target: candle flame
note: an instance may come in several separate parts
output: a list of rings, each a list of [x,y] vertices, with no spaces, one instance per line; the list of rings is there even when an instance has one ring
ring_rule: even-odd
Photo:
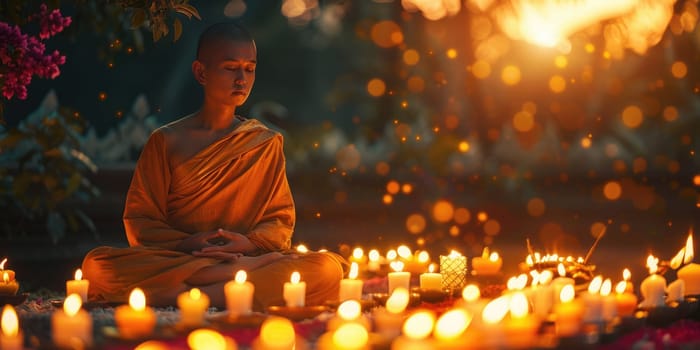
[[[686,243],[684,263],[687,264],[691,262],[693,260],[694,256],[693,238],[692,233],[692,229],[691,229]]]
[[[354,249],[352,254],[353,258],[357,259],[361,259],[363,257],[364,253],[363,249],[360,247],[358,247]]]
[[[603,281],[602,276],[599,275],[594,278],[590,283],[588,287],[588,292],[592,294],[597,294],[600,292],[601,286]]]
[[[501,296],[489,302],[484,308],[482,312],[482,320],[488,324],[496,324],[500,322],[506,315],[509,311],[509,298],[505,296]]]
[[[296,271],[295,271],[291,274],[290,281],[293,284],[297,284],[300,282],[301,276],[300,278],[300,273]]]
[[[7,337],[16,337],[19,332],[19,322],[18,317],[15,310],[13,306],[6,304],[3,309],[0,325],[2,330],[2,334]]]
[[[401,258],[408,259],[410,258],[412,254],[410,248],[405,245],[402,245],[397,248],[397,253]]]
[[[527,316],[529,312],[529,306],[527,298],[524,293],[520,292],[516,292],[511,296],[509,306],[510,313],[512,318],[519,319],[523,318]]]
[[[489,258],[490,252],[488,247],[484,247],[482,251],[482,258],[487,259]]]
[[[560,294],[560,299],[561,303],[566,303],[570,302],[574,299],[575,293],[574,286],[570,284],[567,284],[561,289]]]
[[[659,259],[650,254],[647,259],[646,263],[646,267],[649,269],[649,273],[650,275],[656,273],[658,268],[658,263]]]
[[[400,261],[392,261],[390,264],[391,268],[396,272],[400,272],[402,271],[404,267],[404,263]]]
[[[497,262],[500,258],[499,254],[496,252],[492,252],[489,256],[489,260],[493,262]]]
[[[304,254],[309,252],[308,246],[307,248],[304,244],[299,244],[296,249],[297,251],[298,252]]]
[[[520,274],[519,276],[515,277],[511,277],[507,282],[507,286],[508,290],[520,290],[524,289],[527,284],[528,276],[525,274]]]
[[[4,283],[9,283],[9,276],[8,272],[3,272],[3,279]]]
[[[296,336],[294,327],[291,321],[285,318],[277,316],[271,316],[266,318],[261,327],[260,332],[261,343],[266,345],[272,349],[291,349],[295,348]]]
[[[187,343],[190,349],[195,350],[226,350],[228,345],[225,337],[220,333],[214,330],[208,329],[198,329],[191,332],[187,337]]]
[[[4,270],[4,266],[8,259],[6,258],[5,257],[2,261],[1,263],[0,261],[0,270]]]
[[[70,317],[74,317],[80,310],[82,306],[82,298],[77,294],[73,293],[68,296],[64,301],[63,306],[64,312]]]
[[[434,273],[435,271],[435,266],[437,266],[433,263],[429,265],[428,270],[429,273]]]
[[[600,289],[600,295],[605,297],[606,296],[610,295],[612,288],[612,282],[608,277],[602,284],[601,288]]]
[[[134,288],[131,292],[129,298],[129,304],[134,310],[141,311],[145,310],[146,306],[146,301],[144,293],[140,288]]]
[[[394,289],[390,296],[387,300],[385,306],[387,311],[394,314],[398,314],[403,312],[409,304],[410,299],[408,290],[402,287],[399,287]]]
[[[677,269],[682,265],[685,254],[685,247],[680,249],[678,253],[671,259],[670,264],[669,264],[672,269]]]
[[[450,251],[449,257],[454,258],[456,258],[461,256],[463,255],[459,252],[455,250],[451,250],[451,253]]]
[[[332,348],[345,349],[362,349],[366,347],[369,340],[369,335],[366,329],[362,325],[355,323],[345,323],[336,329],[332,334],[332,340],[334,347]]]
[[[469,284],[463,289],[462,293],[462,297],[465,301],[469,302],[473,302],[479,299],[480,297],[480,290],[477,286],[473,284]]]
[[[386,258],[389,260],[394,260],[396,259],[398,255],[396,251],[392,249],[387,252]]]
[[[421,251],[418,255],[417,259],[419,263],[426,263],[430,260],[430,256],[428,252],[426,251]]]
[[[534,263],[532,255],[528,255],[526,258],[526,264],[529,266],[533,266],[534,264]]]
[[[566,270],[563,264],[561,263],[559,263],[557,267],[557,270],[560,277],[565,277],[566,275]]]
[[[553,272],[550,270],[544,270],[539,276],[539,284],[543,285],[547,285],[548,284],[552,281],[553,277]]]
[[[81,268],[77,269],[74,275],[74,279],[77,280],[82,280],[83,274]]]
[[[193,300],[199,300],[201,297],[201,293],[200,289],[196,288],[192,288],[189,292],[189,297]]]
[[[348,276],[349,279],[355,279],[358,277],[359,271],[359,266],[356,262],[352,262]]]
[[[362,310],[361,309],[361,304],[356,300],[347,300],[340,304],[337,311],[338,315],[343,319],[348,321],[357,319],[361,314]]]
[[[415,340],[421,340],[427,338],[432,333],[435,323],[435,316],[432,311],[422,310],[414,313],[407,319],[403,325],[403,332],[406,337]]]
[[[530,271],[531,281],[531,286],[534,287],[538,285],[539,283],[539,279],[540,273],[536,270],[532,270]]]
[[[627,284],[627,282],[625,281],[621,281],[616,285],[615,289],[617,294],[624,294],[626,290]]]
[[[370,261],[375,261],[373,262],[379,261],[380,257],[378,250],[374,249],[370,251],[368,255]]]
[[[631,277],[631,273],[629,269],[627,268],[626,267],[623,271],[623,277],[624,281],[629,281]]]
[[[470,324],[473,318],[472,314],[463,309],[458,308],[447,311],[440,316],[435,324],[435,328],[433,334],[436,339],[445,341],[455,339],[461,335],[467,328]]]
[[[236,283],[242,284],[246,282],[247,278],[247,274],[245,270],[238,270],[234,278]]]

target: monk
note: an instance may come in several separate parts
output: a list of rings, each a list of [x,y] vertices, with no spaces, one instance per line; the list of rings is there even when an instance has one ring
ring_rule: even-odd
[[[255,80],[257,46],[246,29],[235,23],[218,23],[206,29],[199,38],[197,56],[192,65],[192,73],[204,92],[204,100],[198,111],[161,127],[152,133],[138,160],[127,195],[123,219],[129,248],[99,247],[89,252],[83,262],[82,268],[86,278],[90,280],[89,299],[125,303],[132,288],[139,287],[146,293],[149,304],[159,306],[174,305],[178,294],[195,287],[208,294],[213,306],[225,307],[223,287],[240,270],[244,270],[255,287],[254,308],[259,311],[270,305],[283,304],[283,285],[296,270],[307,284],[306,305],[318,305],[336,298],[346,262],[336,254],[328,252],[289,253],[295,221],[295,206],[286,176],[282,136],[258,121],[238,116],[235,109],[246,101]]]

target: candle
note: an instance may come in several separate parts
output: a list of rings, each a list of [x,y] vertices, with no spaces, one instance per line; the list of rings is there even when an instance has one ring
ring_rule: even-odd
[[[629,269],[625,268],[623,271],[623,279],[625,282],[626,287],[626,291],[630,293],[634,293],[634,285],[631,281],[631,273]]]
[[[180,322],[183,326],[190,327],[196,327],[203,324],[206,311],[210,304],[210,300],[208,296],[204,294],[197,288],[192,288],[190,291],[181,293],[177,299],[178,308],[180,309]]]
[[[658,259],[651,255],[647,258],[647,265],[650,274],[647,278],[643,280],[640,286],[640,290],[643,297],[642,302],[640,306],[648,308],[653,307],[660,307],[665,305],[666,281],[664,277],[656,274],[657,270]]]
[[[355,323],[346,323],[341,325],[334,331],[325,333],[319,337],[317,344],[317,349],[322,350],[362,350],[369,349],[369,334],[366,328],[359,324]]]
[[[300,276],[299,272],[294,271],[291,275],[290,282],[285,282],[283,288],[283,297],[286,303],[287,307],[301,307],[305,306],[306,282],[300,282]]]
[[[403,262],[399,261],[394,261],[390,264],[394,272],[388,273],[388,293],[391,294],[395,289],[399,287],[407,289],[410,289],[410,272],[402,271],[404,266]]]
[[[7,350],[20,350],[24,348],[23,343],[23,336],[20,330],[18,317],[13,306],[6,304],[3,308],[1,319],[0,327],[2,331],[0,335],[0,349]]]
[[[510,306],[510,298],[507,296],[500,296],[487,303],[482,312],[481,317],[481,322],[477,331],[480,336],[478,345],[480,348],[495,349],[501,349],[504,345],[504,330],[502,322],[506,315],[508,314]]]
[[[434,272],[435,265],[430,263],[429,267],[429,271],[420,275],[420,288],[424,290],[438,290],[438,291],[442,290],[442,274]]]
[[[440,269],[442,276],[442,288],[451,290],[458,289],[462,289],[466,281],[466,276],[467,262],[466,257],[462,256],[459,252],[452,250],[450,254],[446,256],[442,255],[440,257]]]
[[[327,322],[327,331],[333,331],[343,324],[348,323],[357,323],[369,330],[370,328],[369,320],[362,314],[362,308],[360,303],[356,300],[348,300],[341,303],[338,308],[336,315]]]
[[[355,248],[354,248],[351,256],[349,259],[350,263],[355,262],[359,264],[357,265],[362,265],[366,263],[367,259],[368,258],[364,255],[364,251],[361,247],[357,247]]]
[[[374,272],[378,272],[380,270],[381,266],[381,257],[379,253],[375,248],[368,253],[368,257],[369,259],[367,267],[368,271]]]
[[[481,257],[476,257],[472,258],[472,274],[477,275],[494,275],[499,273],[502,266],[503,261],[502,260],[497,252],[489,253],[488,247],[484,247]]]
[[[685,282],[681,279],[677,279],[668,285],[667,290],[667,295],[666,299],[667,303],[670,302],[680,302],[684,300],[685,292]]]
[[[285,318],[276,316],[271,316],[266,318],[261,326],[259,336],[253,343],[252,349],[257,350],[301,350],[306,349],[306,343],[303,338],[296,336],[293,323],[289,320]]]
[[[406,321],[403,326],[403,336],[398,337],[392,342],[391,347],[392,350],[417,350],[430,349],[432,346],[431,342],[428,338],[432,332],[435,324],[435,316],[432,311],[425,310],[421,310],[413,313]]]
[[[227,309],[229,313],[229,318],[236,318],[241,315],[246,315],[251,313],[252,309],[254,290],[254,286],[251,282],[247,281],[247,273],[243,270],[239,270],[236,274],[233,281],[227,282],[224,286],[224,290]]]
[[[570,284],[566,284],[561,290],[560,295],[560,303],[554,306],[555,322],[555,328],[558,335],[563,337],[576,335],[579,331],[581,327],[583,314],[583,306],[579,301],[574,299],[575,293],[574,286]]]
[[[583,321],[589,323],[600,323],[603,319],[603,299],[599,293],[602,285],[602,276],[596,276],[589,284],[588,291],[584,293],[581,298],[584,305]]]
[[[612,283],[610,279],[606,279],[603,283],[600,290],[600,295],[602,298],[602,315],[603,319],[607,322],[611,322],[617,315],[617,300],[615,296],[611,295],[612,287]]]
[[[387,300],[384,308],[376,308],[373,313],[374,324],[377,332],[385,339],[392,339],[399,335],[404,319],[404,311],[408,305],[410,298],[408,290],[404,288],[399,287],[391,294]]]
[[[694,255],[694,246],[693,244],[692,229],[688,237],[684,251],[684,257],[683,261],[686,265],[679,269],[677,273],[678,279],[684,280],[685,288],[685,295],[700,295],[700,265],[692,262]]]
[[[514,292],[510,297],[509,309],[511,318],[504,324],[505,339],[507,347],[512,348],[530,348],[535,342],[537,331],[539,327],[539,323],[537,319],[529,313],[529,305],[528,300],[523,292]]]
[[[549,270],[545,270],[537,276],[537,282],[533,287],[532,296],[533,312],[537,317],[544,319],[548,316],[552,308],[554,299],[553,296],[553,288],[551,284],[553,273]]]
[[[627,285],[628,285],[626,281],[622,281],[617,284],[616,289],[616,295],[617,311],[618,315],[622,317],[629,316],[633,314],[637,307],[637,298],[635,294],[627,291]]]
[[[341,302],[352,299],[356,300],[360,300],[362,297],[363,280],[356,280],[359,272],[359,267],[356,262],[352,262],[350,270],[347,278],[340,281],[339,297],[339,301]]]
[[[551,282],[553,295],[554,300],[553,301],[555,305],[561,301],[560,297],[562,289],[567,285],[574,286],[575,282],[573,278],[566,277],[566,270],[563,264],[559,263],[557,266],[557,270],[559,277],[556,278]]]
[[[146,300],[143,291],[139,288],[134,288],[130,294],[129,301],[129,305],[121,305],[116,308],[114,314],[115,322],[120,334],[123,338],[132,339],[146,337],[152,333],[157,321],[156,316],[152,308],[146,306]]]
[[[89,280],[82,280],[83,274],[81,269],[77,269],[74,276],[75,280],[68,280],[66,283],[66,294],[67,296],[71,294],[77,294],[81,297],[82,303],[87,303],[88,299]]]
[[[433,334],[436,349],[461,349],[468,348],[470,342],[465,336],[465,332],[470,325],[473,319],[473,314],[466,310],[461,308],[454,308],[443,313],[437,320],[434,327]]]
[[[89,348],[92,344],[92,330],[93,326],[91,317],[87,311],[81,309],[82,303],[82,298],[77,294],[70,294],[65,300],[63,304],[63,309],[53,313],[51,318],[53,342],[57,346],[63,348]]]
[[[198,329],[191,332],[187,337],[187,343],[190,350],[234,350],[238,348],[237,344],[232,338],[223,336],[222,334],[214,330],[208,329]]]
[[[404,270],[405,271],[417,274],[424,272],[427,268],[430,262],[430,254],[426,251],[417,251],[412,255],[410,255],[410,248],[403,246],[399,248],[405,247],[409,254],[407,257],[404,257],[399,254],[404,262],[405,263]]]
[[[468,311],[473,317],[470,323],[474,326],[471,328],[479,327],[479,322],[480,324],[482,318],[480,317],[486,304],[485,300],[481,298],[480,291],[478,287],[474,284],[468,284],[462,291],[462,299],[456,301],[455,306],[462,308]]]
[[[4,258],[0,264],[0,273],[7,273],[8,275],[8,281],[15,281],[15,271],[3,268],[6,263],[8,259],[6,258]]]
[[[19,289],[19,285],[17,281],[10,278],[10,274],[6,269],[2,274],[2,283],[0,283],[0,295],[15,295]]]

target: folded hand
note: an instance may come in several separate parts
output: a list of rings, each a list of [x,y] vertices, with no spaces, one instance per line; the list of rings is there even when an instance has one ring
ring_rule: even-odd
[[[212,241],[214,244],[201,248],[199,253],[249,253],[255,251],[257,248],[246,236],[242,234],[221,229],[218,229],[218,236]]]

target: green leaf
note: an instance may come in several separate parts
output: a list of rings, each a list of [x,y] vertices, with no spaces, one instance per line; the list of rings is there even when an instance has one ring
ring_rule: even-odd
[[[182,4],[175,4],[173,5],[173,9],[177,12],[187,16],[189,20],[193,17],[198,18],[196,19],[201,20],[201,17],[198,11],[194,6],[184,3]]]
[[[71,176],[68,182],[66,189],[66,196],[69,196],[77,190],[81,183],[82,177],[80,173],[78,172],[74,172]]]
[[[140,8],[135,8],[131,20],[131,24],[132,28],[137,28],[141,26],[142,26],[146,19],[146,12],[145,10]]]
[[[173,42],[175,42],[181,37],[182,33],[182,25],[181,21],[177,18],[176,18],[173,23]]]

